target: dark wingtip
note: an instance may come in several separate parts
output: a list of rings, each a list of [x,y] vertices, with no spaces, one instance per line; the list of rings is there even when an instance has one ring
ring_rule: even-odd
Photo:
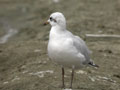
[[[95,64],[94,67],[100,68],[99,67],[99,66]]]
[[[88,64],[94,67],[98,68],[100,67],[92,62],[89,62]]]

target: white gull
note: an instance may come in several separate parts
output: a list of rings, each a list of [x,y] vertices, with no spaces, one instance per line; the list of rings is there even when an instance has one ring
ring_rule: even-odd
[[[65,87],[64,82],[64,67],[68,67],[72,68],[71,81],[70,87],[72,88],[72,85],[74,73],[74,69],[79,69],[84,66],[91,65],[97,67],[98,67],[98,66],[94,64],[90,57],[90,51],[83,40],[79,37],[74,35],[66,29],[66,20],[63,14],[59,12],[55,12],[50,15],[50,17],[46,23],[44,23],[45,25],[49,23],[50,23],[52,27],[51,28],[49,37],[48,50],[48,54],[50,59],[56,62],[62,66],[62,85],[63,89]]]

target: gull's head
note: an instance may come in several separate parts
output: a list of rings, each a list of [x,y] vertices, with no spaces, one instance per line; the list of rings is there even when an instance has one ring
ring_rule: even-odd
[[[59,12],[54,12],[56,13],[52,13],[49,18],[47,22],[46,21],[45,25],[49,23],[50,23],[50,24],[52,27],[55,26],[66,28],[66,22],[65,18],[63,14]]]

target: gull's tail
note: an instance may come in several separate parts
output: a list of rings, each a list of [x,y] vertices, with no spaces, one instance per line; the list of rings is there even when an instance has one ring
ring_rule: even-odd
[[[90,62],[88,64],[94,67],[97,67],[98,69],[99,66],[95,64],[91,59]]]

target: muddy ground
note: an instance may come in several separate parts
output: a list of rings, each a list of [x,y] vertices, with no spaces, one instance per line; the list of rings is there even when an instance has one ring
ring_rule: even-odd
[[[120,40],[118,39],[98,40],[100,39],[94,40],[90,40],[87,38],[85,38],[85,34],[97,34],[120,35],[120,0],[0,0],[0,90],[62,90],[58,87],[61,85],[61,70],[60,66],[49,60],[47,53],[47,48],[48,38],[50,27],[50,25],[44,27],[43,22],[47,20],[52,12],[58,11],[63,12],[67,20],[67,28],[73,33],[83,38],[92,52],[91,58],[95,61],[94,62],[100,66],[100,68],[96,69],[92,67],[85,68],[81,70],[77,70],[75,74],[74,82],[73,86],[73,90],[120,90]],[[65,80],[66,88],[69,88],[70,80],[70,70],[67,68],[65,69],[66,73]]]

